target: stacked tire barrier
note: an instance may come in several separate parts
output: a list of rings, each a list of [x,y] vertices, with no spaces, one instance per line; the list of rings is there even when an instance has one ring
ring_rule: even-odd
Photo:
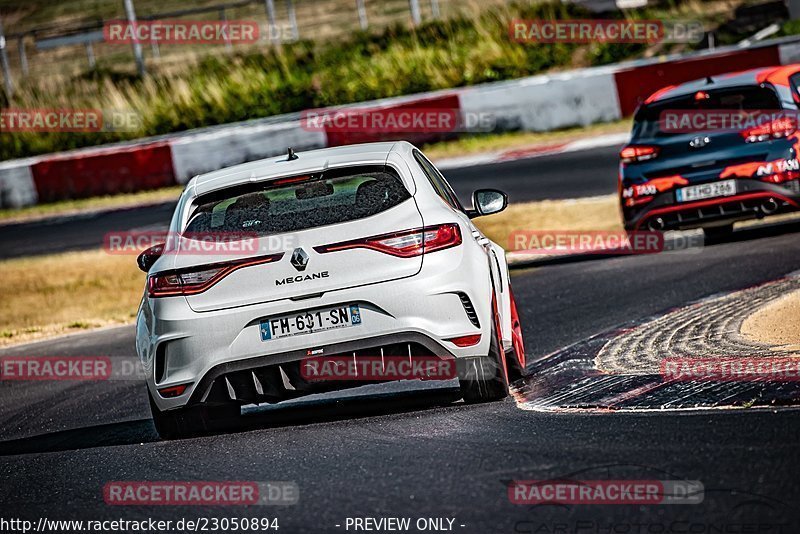
[[[190,131],[164,138],[105,146],[0,163],[0,207],[16,207],[63,199],[129,192],[185,183],[194,175],[236,164],[282,154],[289,146],[300,150],[392,139],[398,136],[382,132],[343,132],[325,128],[315,130],[304,128],[300,113]],[[660,88],[707,76],[752,68],[800,62],[800,39],[788,38],[763,42],[750,48],[729,47],[689,55],[658,58],[538,76],[459,89],[426,93],[357,104],[345,108],[352,113],[361,110],[408,110],[416,108],[447,108],[465,114],[492,114],[498,131],[544,131],[616,120],[632,114],[640,102]],[[437,138],[418,134],[407,138],[414,142],[425,142]]]

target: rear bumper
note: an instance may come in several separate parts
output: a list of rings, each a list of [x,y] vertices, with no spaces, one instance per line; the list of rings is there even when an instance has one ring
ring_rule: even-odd
[[[651,202],[635,211],[624,210],[626,230],[678,230],[711,226],[793,211],[800,209],[800,180],[794,180],[780,184],[774,184],[751,179],[737,179],[737,195],[683,203],[676,202],[674,190],[665,191],[657,195]]]
[[[458,248],[426,255],[420,274],[407,278],[328,292],[316,297],[300,300],[288,299],[210,312],[194,312],[182,297],[144,299],[137,318],[137,351],[147,373],[147,383],[157,407],[163,411],[195,403],[215,401],[211,386],[220,376],[241,371],[274,367],[267,375],[276,370],[275,366],[297,362],[311,355],[326,355],[377,348],[388,344],[413,343],[426,348],[428,353],[437,356],[461,358],[488,354],[490,341],[491,291],[487,264],[480,262],[465,261],[465,253]],[[262,341],[259,329],[261,320],[271,317],[344,304],[359,304],[363,323],[356,326],[291,337]],[[447,339],[481,333],[481,339],[476,345],[460,348]],[[158,392],[166,387],[188,384],[182,395],[165,399]],[[276,395],[253,398],[251,390],[240,398],[238,392],[227,400],[269,402]],[[289,398],[303,391],[284,387],[282,393]],[[465,308],[464,294],[473,308],[472,319]],[[282,371],[291,375],[292,366],[286,366]]]
[[[315,393],[320,393],[368,384],[373,382],[353,380],[331,380],[316,382],[305,379],[300,368],[302,360],[308,357],[307,350],[299,350],[275,356],[271,355],[220,364],[208,370],[194,389],[186,405],[226,403],[235,402],[241,404],[273,403]],[[417,358],[435,356],[442,358],[454,357],[451,350],[438,341],[420,333],[411,332],[379,336],[315,348],[316,353],[326,357],[347,355],[353,358],[385,354],[388,359],[402,357],[411,362]]]

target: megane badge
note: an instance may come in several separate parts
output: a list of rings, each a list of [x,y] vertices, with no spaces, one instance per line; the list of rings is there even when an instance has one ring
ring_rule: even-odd
[[[309,258],[306,252],[302,248],[298,248],[294,250],[291,259],[291,264],[299,271],[304,271],[307,266]]]

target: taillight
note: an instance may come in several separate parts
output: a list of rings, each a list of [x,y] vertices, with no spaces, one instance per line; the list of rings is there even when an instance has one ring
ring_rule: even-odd
[[[476,345],[480,342],[482,337],[481,334],[475,334],[452,338],[446,340],[462,348]]]
[[[659,152],[659,148],[654,146],[644,145],[630,145],[621,149],[620,156],[622,163],[640,162],[656,158]]]
[[[774,183],[782,183],[788,181],[795,180],[800,178],[800,172],[796,171],[786,171],[782,172],[777,172],[774,174],[761,178],[762,181]]]
[[[787,137],[792,134],[797,130],[797,125],[795,120],[790,117],[783,117],[773,120],[766,124],[745,130],[740,133],[747,143],[760,142]]]
[[[184,394],[187,388],[190,384],[184,384],[180,385],[163,388],[158,390],[159,394],[164,398],[174,398]]]
[[[153,297],[160,297],[184,295],[192,295],[204,292],[232,272],[245,267],[278,261],[283,257],[283,253],[274,255],[250,258],[230,262],[207,265],[180,270],[157,273],[152,275],[148,279],[148,296]]]
[[[326,253],[350,249],[362,248],[374,250],[395,256],[406,258],[418,256],[425,252],[431,252],[456,246],[462,243],[460,228],[457,224],[443,224],[441,225],[433,226],[342,242],[316,247],[315,250],[320,253]]]

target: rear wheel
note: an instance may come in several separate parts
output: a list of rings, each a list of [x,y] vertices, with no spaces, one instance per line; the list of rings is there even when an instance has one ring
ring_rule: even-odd
[[[148,389],[148,395],[154,424],[159,435],[163,439],[169,440],[195,436],[219,429],[235,421],[240,416],[240,409],[238,405],[215,406],[199,406],[187,407],[166,411],[160,411],[156,405]]]
[[[493,307],[490,350],[487,356],[459,359],[459,383],[462,396],[465,402],[470,404],[494,401],[504,399],[508,394],[508,385],[507,372],[505,364],[505,356],[499,334],[499,323],[496,308],[496,304],[493,297]]]

